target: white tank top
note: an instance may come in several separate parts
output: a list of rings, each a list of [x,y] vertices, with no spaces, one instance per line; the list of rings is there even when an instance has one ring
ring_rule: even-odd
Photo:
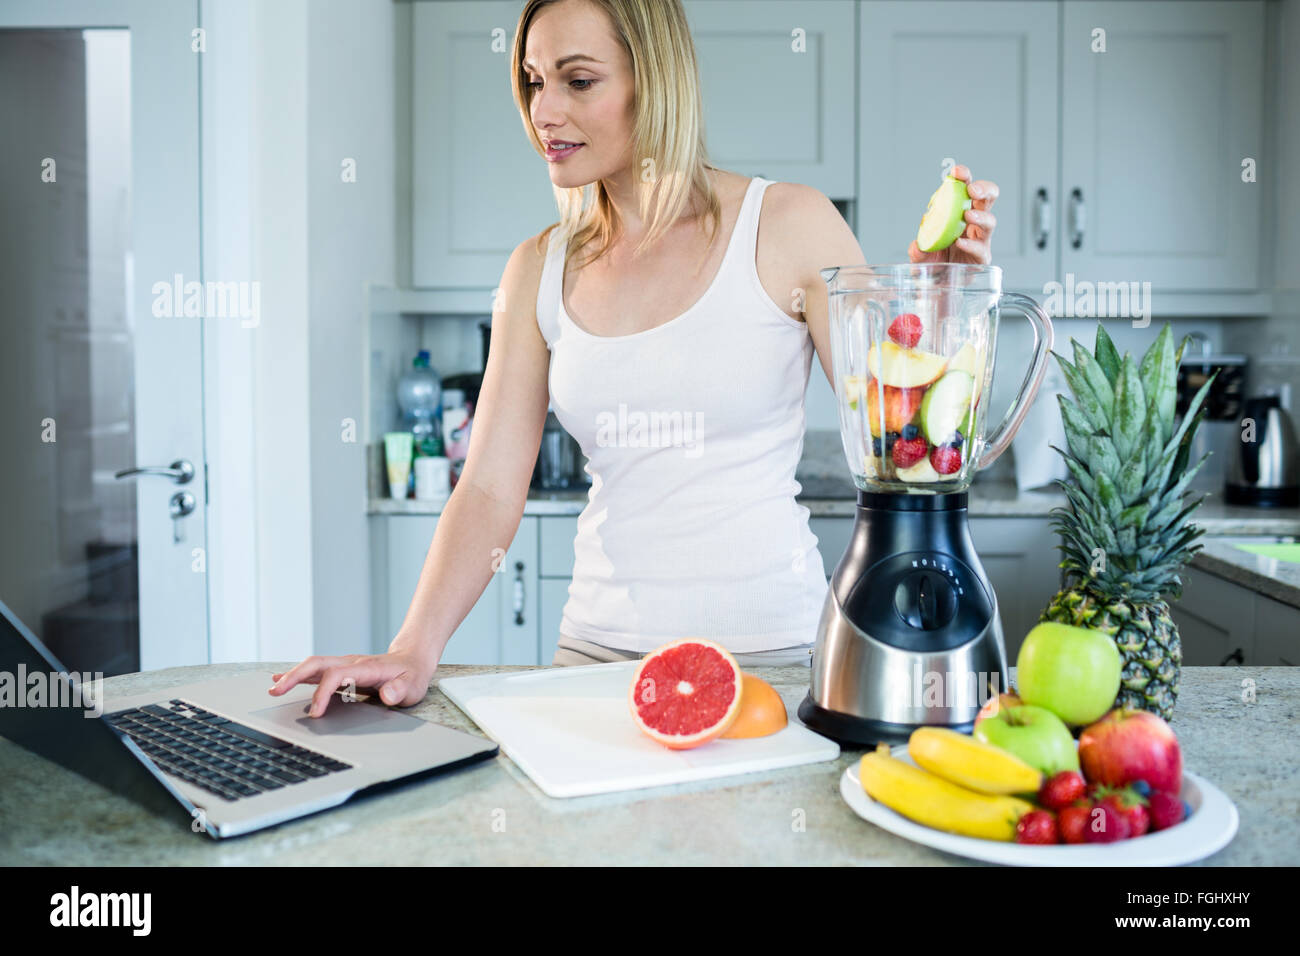
[[[708,637],[739,653],[813,643],[827,587],[824,565],[808,523],[809,510],[794,500],[801,487],[794,477],[805,434],[804,400],[814,349],[806,325],[783,312],[762,287],[756,269],[756,240],[762,196],[770,181],[755,177],[750,183],[718,273],[707,291],[689,309],[662,325],[631,335],[597,336],[580,329],[567,314],[562,301],[564,238],[559,227],[552,231],[536,304],[539,327],[550,351],[549,390],[554,413],[587,457],[591,486],[575,539],[575,566],[560,626],[561,634],[613,648],[644,652],[675,638]]]

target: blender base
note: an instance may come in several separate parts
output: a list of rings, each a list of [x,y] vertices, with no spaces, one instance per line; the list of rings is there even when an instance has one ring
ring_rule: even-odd
[[[906,744],[912,733],[919,725],[891,723],[856,717],[825,709],[814,702],[809,693],[797,708],[798,717],[808,729],[834,740],[842,746],[852,749],[872,748],[881,743],[892,745]],[[942,725],[961,733],[972,733],[974,721],[962,724],[948,724]]]

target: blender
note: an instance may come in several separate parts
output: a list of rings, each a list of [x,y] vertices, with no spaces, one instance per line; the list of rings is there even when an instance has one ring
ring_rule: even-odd
[[[1006,655],[996,596],[972,543],[968,522],[968,490],[973,477],[1005,451],[1033,401],[1045,372],[1053,337],[1051,320],[1030,297],[1001,291],[1001,268],[981,265],[924,263],[833,267],[819,272],[828,285],[832,363],[843,447],[858,491],[855,522],[848,547],[832,576],[813,651],[810,691],[797,710],[804,725],[847,746],[904,743],[918,725],[942,726],[969,733],[982,704],[1008,688]],[[984,436],[995,361],[999,311],[1005,307],[1024,315],[1034,329],[1033,351],[1018,392],[998,426]]]

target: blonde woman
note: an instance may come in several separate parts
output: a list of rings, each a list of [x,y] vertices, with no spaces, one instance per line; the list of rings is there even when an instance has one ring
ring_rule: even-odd
[[[575,564],[554,664],[632,659],[677,636],[707,636],[730,648],[741,665],[808,663],[826,586],[824,565],[794,478],[803,443],[804,398],[814,350],[829,381],[832,377],[822,267],[864,263],[856,238],[829,200],[814,188],[741,176],[708,164],[694,49],[680,0],[527,0],[521,14],[512,55],[514,93],[528,137],[546,162],[560,206],[561,222],[519,244],[504,269],[469,460],[441,517],[406,619],[385,654],[310,658],[275,679],[276,696],[301,682],[316,683],[313,716],[344,681],[379,690],[385,703],[407,706],[423,699],[445,645],[491,579],[493,550],[507,547],[519,527],[549,402],[587,457],[592,486],[575,538]],[[912,243],[910,259],[989,263],[997,186],[956,167],[974,199],[965,235],[948,251],[925,256]]]

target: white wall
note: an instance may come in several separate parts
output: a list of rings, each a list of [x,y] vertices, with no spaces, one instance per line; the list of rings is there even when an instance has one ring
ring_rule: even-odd
[[[395,5],[387,0],[313,0],[307,33],[308,61],[307,166],[310,290],[310,449],[313,604],[316,653],[355,653],[369,651],[369,572],[363,379],[366,280],[393,286],[397,268],[395,72]],[[356,182],[342,181],[343,161],[355,160]],[[345,434],[344,420],[354,423],[351,435]]]

